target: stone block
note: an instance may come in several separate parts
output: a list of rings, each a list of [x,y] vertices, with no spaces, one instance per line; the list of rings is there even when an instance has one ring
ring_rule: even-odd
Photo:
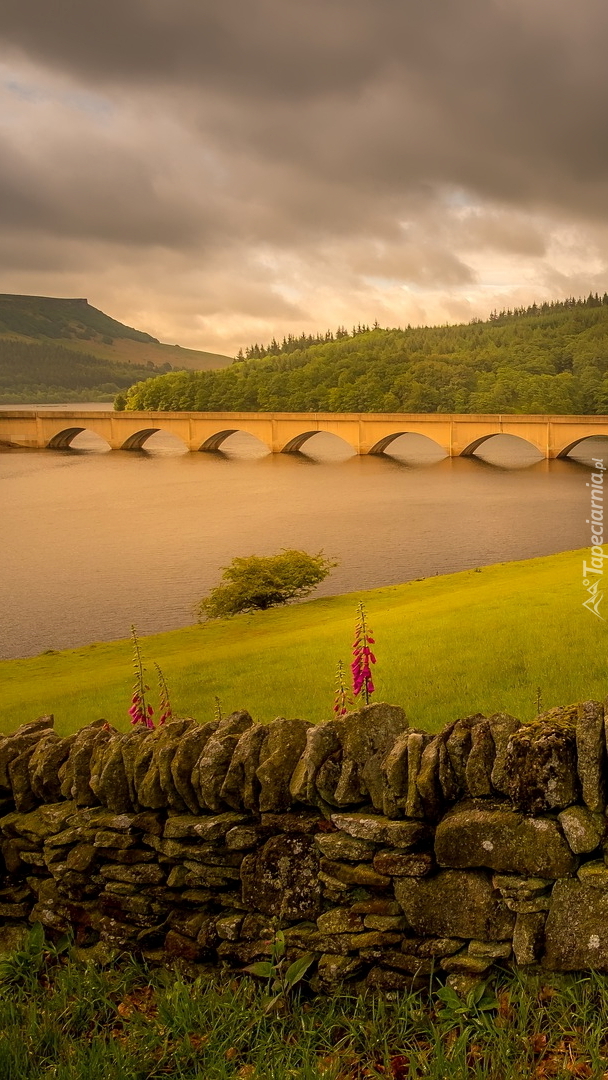
[[[324,913],[318,917],[316,921],[318,930],[324,933],[330,934],[351,933],[360,932],[364,930],[364,922],[360,915],[353,913],[349,908],[335,908]]]
[[[372,859],[377,849],[377,844],[351,836],[345,832],[341,831],[336,833],[319,834],[315,836],[315,841],[323,856],[332,860],[343,860],[355,862],[359,862]]]
[[[553,891],[552,902],[545,928],[545,951],[541,961],[548,970],[571,971],[588,969],[608,971],[608,889],[600,889],[576,880],[557,881]]]
[[[484,797],[492,794],[492,773],[494,766],[496,754],[496,750],[489,721],[481,720],[471,728],[471,746],[465,768],[465,780],[466,790],[471,797]]]
[[[417,790],[420,797],[426,818],[435,821],[440,816],[445,802],[442,791],[439,776],[441,750],[443,746],[442,737],[437,735],[428,742],[423,751],[416,781]]]
[[[419,853],[407,853],[388,851],[380,851],[374,856],[373,867],[378,873],[396,877],[419,877],[428,875],[434,867],[434,859],[432,854],[423,852]]]
[[[409,850],[430,842],[434,835],[433,830],[429,825],[418,820],[406,821],[394,821],[380,815],[358,812],[360,813],[343,813],[331,815],[331,821],[340,830],[352,837],[376,843],[385,844],[401,850]]]
[[[260,785],[259,802],[260,812],[281,812],[287,810],[292,804],[290,785],[292,775],[305,748],[307,733],[311,723],[300,719],[289,719],[279,718],[270,725],[260,750],[259,764],[256,770],[256,776]]]
[[[254,810],[258,807],[260,787],[256,772],[260,762],[260,753],[268,733],[268,726],[261,724],[254,724],[241,735],[234,750],[220,794],[222,800],[235,810]]]
[[[586,701],[577,706],[576,727],[577,768],[582,791],[582,798],[591,812],[603,813],[606,806],[606,740],[604,728],[604,707],[600,702]]]
[[[472,955],[464,951],[445,958],[440,960],[440,967],[447,973],[454,973],[481,976],[493,965],[493,958],[490,956],[482,956]]]
[[[194,725],[188,729],[180,740],[170,764],[171,774],[174,787],[182,799],[185,805],[192,814],[198,814],[200,810],[199,800],[191,781],[194,768],[206,745],[219,726],[219,722],[212,721],[202,725]]]
[[[317,972],[320,991],[331,992],[339,988],[343,982],[353,978],[360,973],[363,965],[361,959],[357,957],[341,956],[330,954],[322,954],[319,958]]]
[[[361,957],[367,960],[377,961],[383,969],[389,968],[394,971],[406,972],[412,975],[429,975],[437,966],[432,959],[393,950],[367,949],[360,952]]]
[[[497,942],[490,942],[473,940],[469,942],[467,950],[470,956],[489,958],[493,960],[506,959],[510,957],[512,949],[511,943],[507,941]]]
[[[576,731],[570,710],[565,709],[551,711],[530,724],[523,726],[511,736],[507,747],[504,764],[505,790],[516,808],[527,814],[537,814],[552,810],[561,810],[576,802],[580,796],[580,785],[577,772]]]
[[[547,891],[554,883],[553,879],[530,876],[521,876],[516,874],[496,873],[492,877],[493,886],[498,889],[503,897],[514,900],[530,900]]]
[[[216,924],[216,930],[219,937],[224,940],[233,941],[239,940],[241,927],[242,927],[244,916],[242,911],[225,915],[217,919]]]
[[[336,862],[322,858],[320,865],[321,871],[340,882],[347,885],[358,885],[379,888],[388,888],[391,883],[390,877],[379,873],[368,864],[356,864]]]
[[[351,905],[351,911],[361,914],[369,914],[385,916],[397,915],[398,916],[402,914],[402,910],[399,904],[395,900],[385,899],[373,898],[362,900],[358,900]]]
[[[195,817],[188,815],[176,815],[168,818],[164,828],[164,837],[170,839],[190,839],[210,843],[223,841],[228,831],[237,826],[251,822],[249,816],[231,811],[214,815],[202,815]]]
[[[572,851],[577,854],[588,853],[593,851],[600,846],[606,835],[606,820],[604,815],[590,810],[580,805],[573,805],[564,810],[558,815],[558,819]]]
[[[282,835],[269,839],[260,850],[245,857],[241,867],[242,893],[243,902],[249,907],[260,912],[288,919],[316,919],[321,913],[321,884],[318,877],[319,861],[316,847],[311,837]]]
[[[465,792],[466,788],[466,768],[472,745],[472,733],[476,727],[484,718],[480,713],[471,716],[459,719],[451,726],[446,742],[446,748],[459,789]]]
[[[435,854],[439,865],[458,868],[485,867],[495,870],[553,878],[568,876],[576,871],[578,861],[568,845],[558,823],[552,819],[527,817],[498,803],[491,806],[474,800],[464,800],[445,816],[438,826],[435,837]]]
[[[363,921],[365,929],[376,930],[384,932],[398,931],[401,932],[409,928],[406,919],[403,915],[383,915],[365,914]]]
[[[418,879],[398,879],[395,883],[395,895],[415,933],[423,936],[491,940],[505,940],[511,937],[515,916],[506,906],[500,897],[493,889],[489,876],[482,870],[443,870],[431,877]]]
[[[253,721],[245,710],[234,712],[217,723],[209,738],[205,740],[191,773],[190,782],[200,808],[204,810],[218,811],[222,809],[221,789],[228,771],[234,750],[242,734],[253,726]],[[197,731],[194,727],[189,731]]]
[[[517,915],[513,937],[513,949],[515,960],[518,965],[526,965],[536,963],[542,951],[544,939],[544,931],[546,916],[542,911],[536,913],[522,913]]]
[[[320,804],[334,800],[336,782],[329,789],[323,784],[323,791],[319,792],[317,786],[318,774],[325,762],[333,755],[342,755],[342,746],[339,735],[342,726],[340,721],[333,720],[326,723],[315,725],[307,729],[305,747],[294,769],[290,782],[290,793],[294,802],[302,802],[311,805],[318,805],[320,795]],[[338,779],[341,769],[338,764]]]
[[[608,867],[604,860],[594,860],[585,863],[579,868],[578,875],[579,880],[585,885],[599,889],[608,889]]]
[[[497,713],[488,718],[491,735],[494,743],[495,753],[494,762],[491,775],[492,788],[502,794],[508,794],[507,785],[507,774],[505,769],[507,752],[510,739],[521,726],[521,722],[507,713]]]

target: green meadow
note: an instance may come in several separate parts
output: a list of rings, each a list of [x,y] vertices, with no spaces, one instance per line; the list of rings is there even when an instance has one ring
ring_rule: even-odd
[[[586,595],[581,583],[582,550],[410,582],[402,585],[316,600],[142,638],[152,702],[156,706],[155,661],[159,664],[169,685],[174,713],[205,721],[213,717],[217,697],[223,713],[245,707],[258,720],[268,721],[278,716],[298,716],[317,722],[331,718],[337,660],[349,665],[356,604],[363,599],[376,641],[375,699],[403,705],[412,724],[434,731],[453,718],[479,711],[489,714],[504,709],[525,720],[536,714],[539,689],[543,708],[584,698],[604,698],[608,690],[608,655],[605,623],[581,606]],[[6,733],[43,713],[53,712],[61,735],[102,716],[126,731],[132,681],[131,642],[124,640],[0,662],[0,730]]]

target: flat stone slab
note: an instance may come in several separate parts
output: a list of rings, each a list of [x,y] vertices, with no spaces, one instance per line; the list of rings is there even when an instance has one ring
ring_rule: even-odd
[[[556,879],[572,875],[577,870],[578,860],[571,850],[558,823],[552,819],[528,817],[507,808],[486,808],[477,801],[467,799],[452,810],[437,826],[435,841],[435,855],[439,865],[454,868],[485,867],[498,871]]]
[[[380,815],[353,812],[331,814],[331,821],[340,830],[354,838],[391,845],[392,847],[407,850],[426,842],[432,837],[433,833],[430,826],[420,821],[394,821]]]

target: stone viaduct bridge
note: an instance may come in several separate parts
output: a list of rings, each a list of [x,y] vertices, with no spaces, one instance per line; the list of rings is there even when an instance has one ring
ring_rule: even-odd
[[[158,431],[168,432],[180,438],[190,451],[216,451],[231,434],[244,431],[258,438],[273,453],[298,452],[317,432],[327,432],[340,437],[359,455],[380,454],[401,434],[415,434],[429,437],[451,457],[472,455],[482,443],[498,434],[517,436],[533,445],[546,459],[565,457],[578,443],[589,437],[608,434],[608,416],[431,414],[283,413],[128,412],[88,411],[75,406],[69,410],[0,410],[0,447],[66,449],[81,431],[92,431],[107,441],[111,449],[130,450],[143,448],[148,438]]]

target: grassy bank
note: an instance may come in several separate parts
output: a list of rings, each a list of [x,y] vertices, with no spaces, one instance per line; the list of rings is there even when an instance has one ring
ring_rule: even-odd
[[[264,1014],[264,989],[250,979],[209,974],[192,981],[166,972],[148,971],[128,961],[103,971],[69,961],[57,964],[52,955],[30,947],[0,965],[0,1076],[5,1080],[107,1080],[237,1080],[414,1080],[424,1077],[428,1080],[518,1080],[579,1077],[603,1080],[608,1076],[608,1048],[603,1017],[608,1007],[608,978],[604,975],[501,974],[489,984],[483,997],[462,1002],[444,997],[435,980],[423,994],[383,994],[381,999],[334,994],[328,998],[295,998],[288,1012]]]
[[[543,708],[591,696],[603,699],[608,692],[608,656],[605,624],[582,607],[581,551],[416,581],[398,586],[314,601],[148,637],[143,642],[151,684],[154,676],[152,661],[158,661],[169,683],[175,711],[203,721],[212,717],[216,695],[224,712],[245,707],[258,719],[269,720],[279,715],[300,716],[317,722],[332,716],[333,682],[337,660],[349,661],[356,601],[364,598],[377,643],[376,698],[403,705],[413,723],[434,731],[449,720],[472,711],[492,712],[504,709],[524,719],[535,714],[537,687],[541,688]],[[53,711],[61,734],[101,716],[126,729],[132,679],[130,642],[120,641],[0,663],[0,730],[6,732],[44,712]]]

